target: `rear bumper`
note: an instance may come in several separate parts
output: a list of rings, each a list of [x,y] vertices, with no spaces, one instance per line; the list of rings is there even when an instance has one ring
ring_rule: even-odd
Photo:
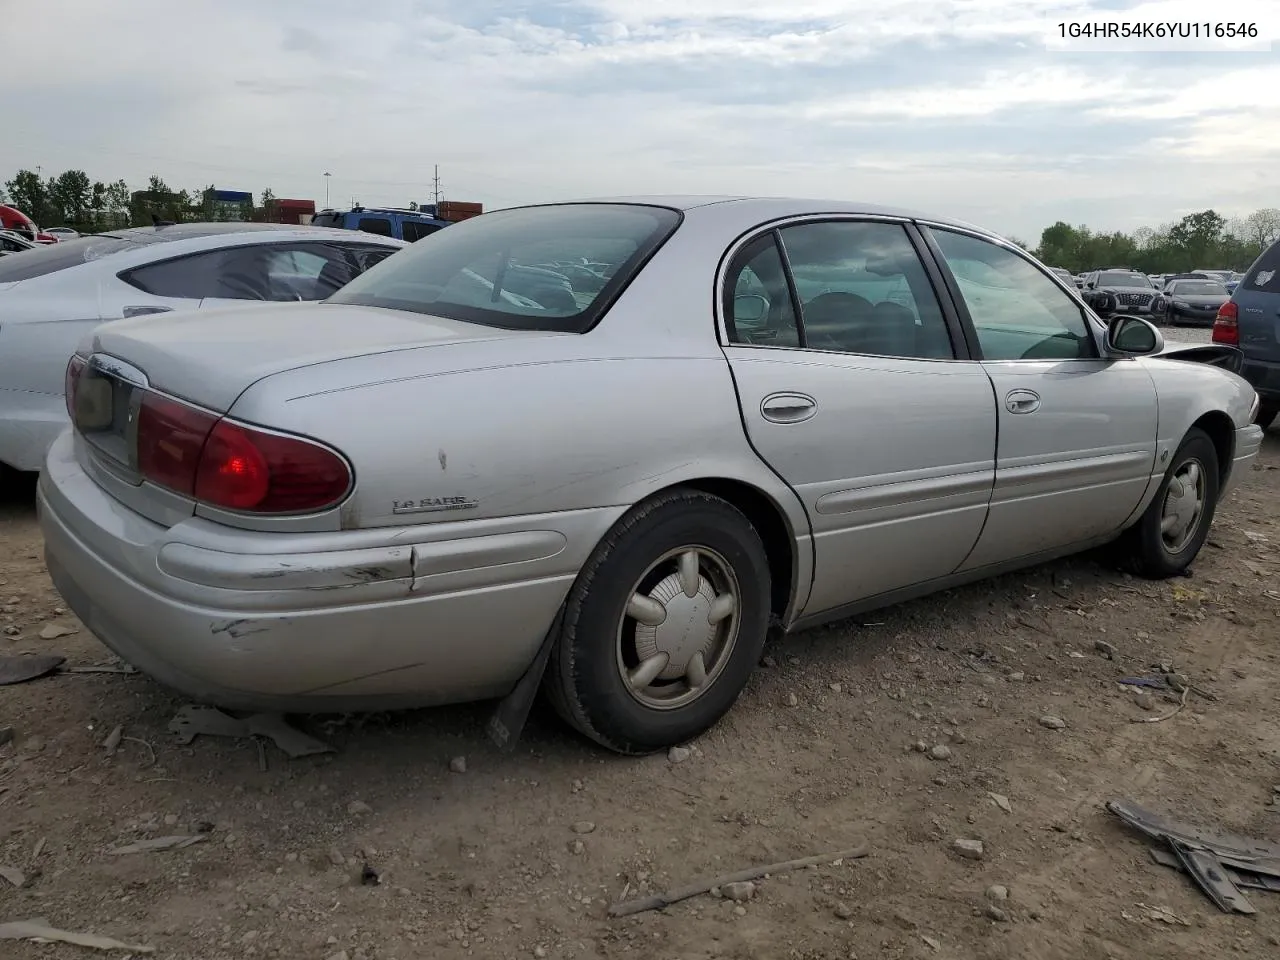
[[[192,518],[167,529],[134,512],[104,492],[79,464],[70,430],[52,445],[40,480],[37,499],[50,577],[72,610],[102,642],[141,671],[197,700],[237,709],[299,711],[388,709],[481,699],[506,693],[532,660],[587,554],[616,518],[613,510],[318,534],[258,534]]]
[[[1240,374],[1251,384],[1264,402],[1275,402],[1280,401],[1280,361],[1265,361],[1246,357]]]

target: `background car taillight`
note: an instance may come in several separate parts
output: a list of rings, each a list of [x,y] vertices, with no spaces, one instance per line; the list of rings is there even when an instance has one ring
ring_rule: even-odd
[[[80,375],[86,364],[84,358],[73,354],[66,367],[64,381],[64,398],[68,415],[74,423],[75,417],[76,391]]]
[[[1239,345],[1238,318],[1238,308],[1235,302],[1229,300],[1220,307],[1214,322],[1212,332],[1212,341],[1216,343],[1235,346]]]
[[[258,513],[298,513],[319,511],[339,503],[351,487],[352,475],[345,458],[314,441],[260,430],[223,419],[199,409],[149,393],[143,399],[138,413],[136,446],[138,471],[148,480],[212,506],[236,511]]]

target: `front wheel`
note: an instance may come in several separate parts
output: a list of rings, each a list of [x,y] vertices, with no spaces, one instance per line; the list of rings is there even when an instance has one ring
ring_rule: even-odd
[[[554,647],[546,678],[547,693],[559,713],[582,733],[619,754],[645,754],[687,741],[712,727],[734,704],[761,654],[769,622],[770,574],[766,552],[759,536],[745,516],[725,500],[694,490],[675,490],[635,507],[604,539],[586,563],[566,602],[562,631]]]
[[[1208,534],[1214,516],[1219,490],[1219,464],[1216,448],[1208,435],[1197,427],[1188,432],[1175,454],[1159,489],[1137,524],[1127,532],[1123,544],[1126,557],[1136,572],[1151,579],[1161,579],[1182,574],[1196,558]]]

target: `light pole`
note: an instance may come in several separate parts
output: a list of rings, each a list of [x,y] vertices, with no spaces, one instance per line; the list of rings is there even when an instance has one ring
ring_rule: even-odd
[[[323,175],[325,179],[325,187],[326,191],[325,198],[325,207],[328,208],[330,203],[330,183],[331,173],[326,171]]]

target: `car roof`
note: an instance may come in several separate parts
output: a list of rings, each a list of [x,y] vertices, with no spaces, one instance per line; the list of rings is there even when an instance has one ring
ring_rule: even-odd
[[[550,206],[577,203],[618,203],[660,206],[687,212],[709,207],[732,206],[748,220],[753,212],[758,213],[761,222],[781,216],[797,216],[831,214],[857,214],[917,220],[960,228],[998,238],[998,234],[989,229],[963,220],[930,214],[911,209],[859,201],[817,199],[781,196],[664,194],[610,196],[532,205],[537,206]]]
[[[100,236],[122,239],[137,245],[241,234],[276,233],[289,233],[331,238],[343,234],[349,239],[352,231],[304,225],[236,222],[200,222],[170,224],[105,231]],[[368,234],[378,242],[392,239],[372,234]]]

